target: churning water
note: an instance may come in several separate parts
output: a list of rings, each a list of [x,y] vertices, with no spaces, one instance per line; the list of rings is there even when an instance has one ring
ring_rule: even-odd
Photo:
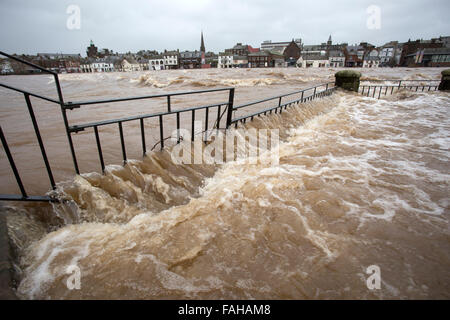
[[[261,160],[254,164],[243,161],[233,161],[220,165],[173,164],[169,149],[140,158],[137,145],[135,159],[125,166],[109,165],[104,175],[97,173],[93,143],[76,141],[76,147],[90,173],[70,178],[71,167],[58,114],[43,104],[39,110],[47,147],[58,175],[66,178],[53,193],[65,201],[52,207],[29,206],[24,208],[9,205],[2,210],[8,213],[8,226],[17,253],[18,295],[22,298],[68,299],[79,298],[195,298],[199,299],[244,298],[256,299],[357,298],[450,298],[449,184],[450,172],[450,94],[440,92],[400,92],[380,100],[338,91],[329,97],[289,108],[286,112],[256,119],[246,127],[280,129],[279,161],[275,163]],[[105,96],[128,96],[206,87],[235,86],[238,103],[279,94],[333,79],[334,70],[264,69],[248,70],[223,70],[168,71],[134,74],[86,74],[62,76],[64,94],[76,100]],[[22,165],[34,191],[41,190],[45,176],[37,173],[42,167],[33,154],[32,135],[19,120],[27,118],[16,110],[21,103],[19,97],[11,100],[10,108],[2,105],[1,121],[19,159],[30,159]],[[366,78],[439,79],[439,69],[381,69],[362,72]],[[146,108],[145,103],[119,107],[105,106],[80,112],[74,120],[84,122],[104,116],[116,117]],[[381,274],[381,290],[368,290],[366,268],[372,265],[380,266]],[[79,266],[81,289],[68,290],[67,266]],[[103,142],[111,160],[120,147],[112,129]],[[15,191],[9,179],[9,168],[2,153],[2,188],[10,193]],[[8,81],[20,82],[39,89],[41,85],[27,79],[47,79],[40,77],[8,77]],[[140,140],[137,134],[130,137],[131,151]],[[164,110],[162,101],[151,110]],[[189,102],[204,104],[206,97]]]

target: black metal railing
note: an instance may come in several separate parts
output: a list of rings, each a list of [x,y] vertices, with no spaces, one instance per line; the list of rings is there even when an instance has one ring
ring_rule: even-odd
[[[208,131],[210,113],[216,109],[216,120],[213,126],[216,129],[225,129],[229,127],[228,121],[223,128],[220,127],[222,117],[227,112],[233,108],[234,88],[219,88],[213,89],[183,92],[178,92],[162,94],[122,98],[91,101],[75,102],[70,102],[65,105],[66,110],[71,110],[84,106],[127,101],[160,98],[166,98],[166,102],[167,111],[146,114],[127,117],[68,126],[69,135],[85,130],[89,128],[93,128],[96,141],[98,154],[101,168],[104,173],[105,166],[98,128],[103,126],[112,125],[118,125],[122,153],[123,163],[127,163],[127,156],[126,147],[123,130],[123,123],[133,121],[139,121],[142,149],[142,153],[145,157],[147,150],[144,120],[151,118],[158,118],[159,138],[158,142],[160,149],[164,149],[164,141],[168,138],[164,134],[164,121],[167,116],[176,115],[177,143],[180,143],[180,115],[184,113],[190,113],[191,117],[191,136],[194,141],[194,124],[196,120],[196,114],[204,110],[204,125],[202,132]],[[228,90],[228,100],[206,105],[192,107],[176,110],[172,110],[171,97],[218,92],[223,92]]]
[[[325,84],[320,84],[316,86],[280,95],[267,98],[260,100],[250,102],[233,107],[232,111],[242,110],[245,108],[275,100],[276,104],[251,113],[240,116],[235,118],[230,121],[230,124],[234,124],[236,128],[239,122],[246,123],[247,119],[253,120],[257,116],[280,112],[281,115],[283,108],[287,109],[288,107],[313,100],[316,98],[330,95],[336,88],[333,81]],[[296,95],[297,97],[288,101],[282,101],[283,98],[293,96]]]
[[[159,130],[159,138],[155,146],[159,145],[162,150],[165,146],[164,141],[169,138],[164,135],[165,120],[170,116],[176,116],[176,127],[178,135],[176,143],[180,143],[180,115],[185,114],[190,114],[191,126],[190,130],[192,140],[194,140],[194,123],[197,117],[203,117],[202,128],[201,132],[207,132],[209,128],[209,119],[215,121],[210,129],[225,130],[234,124],[236,128],[239,122],[244,123],[248,120],[252,121],[254,117],[274,113],[280,113],[288,107],[330,95],[337,89],[333,82],[321,84],[308,88],[234,106],[234,93],[235,89],[231,87],[196,91],[180,92],[141,96],[89,101],[65,102],[63,96],[57,73],[16,57],[12,56],[0,51],[0,55],[35,68],[54,77],[58,99],[55,99],[0,83],[0,87],[15,91],[23,94],[33,126],[51,186],[54,190],[56,186],[52,171],[34,112],[30,97],[34,97],[58,105],[63,116],[64,126],[70,149],[75,173],[80,174],[78,161],[73,141],[73,134],[82,131],[92,130],[96,143],[99,163],[102,171],[105,171],[105,162],[103,153],[99,128],[116,125],[119,132],[123,164],[127,163],[127,148],[125,141],[123,123],[138,122],[140,131],[142,152],[144,156],[147,152],[145,119],[157,119],[157,126]],[[114,119],[78,124],[69,124],[68,113],[72,110],[96,105],[141,100],[159,99],[166,99],[166,110],[144,114]],[[17,195],[4,194],[0,196],[0,200],[29,201],[58,201],[48,196],[31,196],[27,193],[15,163],[3,131],[0,125],[0,137],[4,149],[20,190],[21,194]],[[214,93],[227,92],[227,98],[211,104],[190,107],[182,109],[174,109],[172,97]],[[248,112],[244,115],[236,116],[236,112]]]
[[[50,184],[53,189],[56,187],[52,170],[50,166],[44,144],[40,133],[39,126],[36,119],[31,101],[30,96],[43,100],[54,103],[59,105],[61,110],[66,128],[68,127],[67,119],[61,87],[59,81],[58,74],[56,73],[29,62],[10,55],[0,51],[0,55],[4,56],[10,59],[24,64],[48,74],[51,74],[54,78],[58,99],[58,100],[44,96],[18,88],[13,87],[2,83],[0,83],[0,87],[15,91],[23,94],[31,120],[33,124],[33,128],[40,148],[41,155],[45,165]],[[17,201],[21,200],[28,201],[51,201],[55,200],[48,196],[34,196],[28,195],[24,186],[13,157],[11,153],[5,136],[0,125],[0,134],[2,145],[4,149],[18,185],[22,195],[0,194],[0,200],[10,200]],[[66,132],[73,157],[75,157],[73,146],[70,135]]]
[[[215,121],[213,128],[218,129],[226,129],[230,126],[232,118],[231,113],[234,97],[234,88],[223,88],[194,91],[179,92],[133,97],[88,101],[72,102],[64,102],[62,91],[57,73],[27,61],[0,51],[0,55],[39,70],[44,73],[51,74],[54,78],[58,99],[48,97],[19,88],[0,83],[0,87],[23,94],[33,126],[50,182],[51,187],[55,190],[56,184],[34,112],[30,96],[49,102],[58,104],[62,114],[73,163],[75,173],[80,174],[78,161],[73,142],[72,134],[92,128],[95,136],[100,165],[103,173],[105,169],[105,164],[98,127],[117,124],[119,132],[123,162],[127,163],[127,153],[124,136],[123,123],[133,121],[138,121],[140,126],[142,147],[143,156],[147,151],[144,120],[150,118],[158,118],[160,148],[164,149],[164,141],[168,138],[164,137],[164,121],[166,116],[176,115],[176,124],[178,135],[177,143],[180,143],[180,115],[184,113],[191,113],[191,136],[194,141],[194,124],[197,113],[204,112],[204,131],[208,131],[209,119],[212,112],[217,111],[214,115]],[[154,99],[157,98],[166,98],[167,111],[127,117],[81,124],[69,125],[68,111],[91,105],[139,100]],[[34,196],[28,195],[14,160],[4,133],[0,125],[0,139],[21,194],[0,194],[0,200],[23,201],[58,201],[50,196]],[[227,101],[222,101],[212,104],[192,107],[173,111],[171,98],[177,96],[183,96],[219,92],[228,91]],[[227,114],[224,121],[221,121],[226,112]],[[225,121],[225,125],[220,125]]]
[[[382,95],[393,94],[393,93],[403,89],[414,91],[416,92],[420,90],[421,91],[437,91],[439,84],[440,80],[380,80],[361,80],[362,83],[367,82],[383,82],[384,84],[377,85],[371,84],[364,84],[360,85],[359,90],[361,94],[366,96],[375,98],[376,97],[379,99]],[[422,84],[427,83],[429,84]]]

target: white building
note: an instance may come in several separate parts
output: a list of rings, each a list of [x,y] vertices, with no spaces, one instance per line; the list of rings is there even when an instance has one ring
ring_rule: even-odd
[[[313,67],[314,68],[326,67],[330,67],[330,62],[328,58],[325,53],[324,51],[322,54],[302,54],[298,60],[297,61],[297,66],[303,68]]]
[[[402,50],[402,46],[396,41],[392,41],[388,43],[387,43],[380,48],[379,53],[380,65],[385,65],[389,64],[394,65],[399,65]]]
[[[363,68],[375,68],[379,67],[380,61],[379,57],[372,57],[368,56],[364,58],[363,64]]]
[[[163,55],[163,61],[164,59],[163,65],[164,65],[166,69],[178,69],[179,65],[179,55],[177,51],[166,51]]]
[[[386,63],[390,61],[394,56],[395,49],[392,47],[385,47],[383,48],[382,48],[379,56],[382,63]]]
[[[80,66],[81,72],[112,72],[116,71],[114,65],[114,61],[110,57],[106,57],[104,58],[100,58],[92,59],[94,58],[89,58],[84,62],[80,63]]]
[[[103,58],[101,59],[89,59],[86,61],[80,64],[81,73],[82,72],[111,72],[115,71],[114,65],[112,61],[113,60],[105,59],[107,58]]]
[[[10,62],[5,60],[4,62],[0,63],[0,72],[2,75],[7,74],[13,73],[14,71],[10,63]]]
[[[234,63],[233,55],[232,54],[224,53],[220,53],[218,57],[218,61],[217,68],[232,68]]]
[[[165,60],[163,56],[157,55],[159,56],[154,56],[150,58],[148,62],[149,66],[149,70],[164,70],[165,68]]]
[[[81,63],[80,66],[81,72],[85,73],[90,72],[92,72],[91,63],[87,62],[88,63]]]
[[[249,64],[247,56],[239,55],[234,55],[230,53],[226,52],[228,53],[220,53],[218,57],[218,61],[217,68],[247,68]]]
[[[96,61],[93,63],[91,63],[91,66],[92,72],[110,72],[114,71],[114,67],[113,63],[102,61]]]
[[[368,68],[379,67],[380,61],[379,55],[379,51],[375,49],[373,49],[365,55],[363,63],[363,68]]]
[[[139,63],[140,69],[141,70],[149,70],[149,60],[147,59],[142,58],[137,61]]]
[[[121,63],[122,71],[128,72],[135,71],[141,71],[141,68],[138,62],[137,62],[132,58],[125,58],[127,59],[123,59]]]

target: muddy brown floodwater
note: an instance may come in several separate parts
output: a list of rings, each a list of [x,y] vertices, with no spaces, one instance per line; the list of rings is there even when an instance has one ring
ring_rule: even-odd
[[[125,126],[128,158],[134,159],[125,166],[120,165],[121,154],[117,128],[105,128],[100,131],[107,169],[103,176],[100,172],[94,137],[91,131],[79,133],[73,138],[83,174],[75,177],[58,106],[32,99],[58,186],[55,194],[68,201],[50,206],[3,203],[2,211],[8,213],[9,232],[16,250],[17,294],[22,299],[76,299],[80,298],[145,299],[183,298],[196,299],[347,299],[352,298],[433,299],[450,297],[449,183],[450,179],[450,93],[402,91],[377,99],[339,91],[330,96],[246,123],[246,128],[271,128],[280,130],[279,162],[259,161],[255,163],[232,161],[219,165],[174,164],[170,155],[171,150],[150,152],[144,159],[141,155],[139,123]],[[242,103],[291,91],[334,80],[335,69],[248,69],[212,70],[180,70],[136,73],[70,74],[60,76],[66,101],[87,100],[230,86],[236,87],[235,103]],[[32,194],[43,194],[50,189],[22,96],[0,89],[1,104],[0,121],[26,186]],[[69,113],[70,123],[81,123],[165,110],[165,100],[131,102],[82,107]],[[361,70],[365,79],[440,79],[440,69],[380,69]],[[2,76],[0,81],[51,96],[56,96],[50,76]],[[227,100],[226,92],[173,100],[174,109]],[[1,193],[18,193],[17,187],[3,151],[0,156]],[[366,284],[367,267],[377,265],[381,272],[381,289],[369,290]],[[81,290],[69,290],[67,267],[76,265],[80,270]],[[156,142],[152,130],[148,130],[149,147]],[[157,129],[157,123],[148,122],[148,127]],[[190,119],[185,118],[182,125],[190,126]]]

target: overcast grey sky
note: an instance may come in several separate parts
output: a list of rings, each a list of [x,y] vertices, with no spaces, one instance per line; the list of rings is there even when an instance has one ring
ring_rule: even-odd
[[[143,49],[154,49],[160,51],[167,49],[194,50],[200,47],[200,30],[204,32],[206,50],[217,52],[232,46],[237,42],[246,43],[258,48],[263,40],[286,41],[300,37],[305,44],[325,43],[331,33],[334,42],[347,42],[351,44],[367,41],[377,45],[393,40],[405,41],[418,38],[428,39],[432,37],[450,35],[450,0],[444,0],[322,0],[318,1],[286,0],[125,0],[121,1],[85,0],[0,0],[1,50],[11,53],[61,52],[68,53],[80,53],[84,56],[91,38],[99,48],[108,48],[118,52],[137,51]],[[69,5],[77,5],[80,9],[80,28],[70,30],[67,26],[67,20],[71,15],[66,12]],[[371,4],[380,7],[380,29],[367,28],[367,21],[372,16],[366,11]]]

